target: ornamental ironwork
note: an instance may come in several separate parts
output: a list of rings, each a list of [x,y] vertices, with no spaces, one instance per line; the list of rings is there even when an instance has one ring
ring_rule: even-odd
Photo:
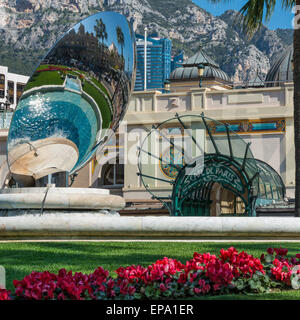
[[[153,198],[160,200],[169,210],[171,215],[207,215],[238,214],[250,216],[256,216],[255,207],[260,201],[269,202],[283,200],[285,195],[285,187],[280,176],[272,167],[260,160],[254,158],[250,147],[250,143],[246,143],[238,134],[233,131],[230,125],[208,118],[203,114],[199,116],[191,115],[181,115],[176,114],[175,117],[153,127],[139,148],[138,174],[145,188],[151,193]],[[285,126],[279,118],[275,125]]]

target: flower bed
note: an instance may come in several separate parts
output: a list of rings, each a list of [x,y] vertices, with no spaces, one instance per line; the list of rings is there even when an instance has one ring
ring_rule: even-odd
[[[16,299],[27,300],[78,300],[93,299],[97,300],[124,299],[128,300],[139,299],[161,299],[165,298],[176,299],[195,297],[205,295],[216,295],[232,293],[261,293],[269,291],[273,288],[300,288],[300,254],[290,258],[287,257],[288,250],[283,248],[270,248],[260,258],[256,258],[243,251],[239,252],[233,247],[226,250],[222,249],[218,256],[207,253],[194,253],[193,257],[184,264],[174,259],[166,258],[159,260],[145,268],[139,265],[121,267],[116,270],[116,277],[111,277],[108,271],[99,266],[92,274],[73,273],[62,268],[56,275],[47,271],[41,272],[33,272],[19,281],[14,279],[13,284],[15,288],[14,292],[0,289],[0,300],[12,300]]]

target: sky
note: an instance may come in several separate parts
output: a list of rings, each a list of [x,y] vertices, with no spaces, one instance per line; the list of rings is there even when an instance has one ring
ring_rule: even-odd
[[[292,20],[294,15],[290,10],[282,9],[281,5],[281,1],[277,1],[276,7],[272,17],[269,23],[264,23],[268,28],[273,30],[278,28],[291,29],[293,28],[292,24]],[[207,11],[216,16],[223,14],[226,10],[230,10],[230,9],[239,11],[246,2],[245,0],[242,1],[238,0],[233,0],[226,3],[225,1],[220,4],[213,4],[208,0],[191,0],[196,4]]]

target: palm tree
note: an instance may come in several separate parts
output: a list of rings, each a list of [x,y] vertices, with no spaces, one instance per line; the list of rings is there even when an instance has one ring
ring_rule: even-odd
[[[293,55],[294,67],[293,75],[294,83],[294,117],[295,165],[295,180],[296,184],[295,193],[295,216],[300,217],[300,21],[299,17],[300,11],[300,0],[248,0],[240,10],[239,20],[241,21],[242,29],[251,37],[262,25],[264,19],[267,23],[273,14],[276,4],[281,3],[282,8],[291,10],[296,4],[295,17],[295,22],[293,43],[294,47],[294,57]],[[209,0],[215,3],[222,2],[222,0]]]
[[[117,41],[118,43],[121,47],[121,54],[123,58],[123,48],[125,39],[124,38],[124,32],[123,34],[122,30],[120,26],[117,26],[116,29],[117,37]]]
[[[100,39],[101,39],[102,44],[103,46],[104,39],[107,39],[106,25],[103,22],[101,18],[98,20],[96,20],[96,26],[94,26],[94,29],[96,33],[96,37]]]

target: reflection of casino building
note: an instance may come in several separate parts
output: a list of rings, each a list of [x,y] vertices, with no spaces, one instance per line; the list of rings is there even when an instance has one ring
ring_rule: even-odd
[[[229,124],[231,129],[237,132],[239,136],[243,138],[246,143],[251,142],[251,149],[254,157],[263,161],[270,165],[280,174],[287,189],[287,197],[293,197],[295,179],[294,178],[294,170],[293,93],[291,54],[289,49],[285,54],[281,56],[271,69],[267,77],[268,83],[262,84],[253,83],[247,87],[233,88],[230,84],[228,77],[213,60],[201,51],[187,61],[182,67],[173,71],[170,77],[171,86],[169,94],[158,91],[134,92],[125,118],[129,132],[142,128],[150,130],[153,124],[156,125],[172,117],[177,113],[181,115],[187,114],[198,115],[202,113],[207,117]],[[148,199],[152,196],[145,189],[136,173],[138,172],[137,164],[133,163],[119,164],[108,164],[115,158],[132,158],[136,156],[137,137],[133,135],[124,141],[111,142],[111,146],[106,147],[103,154],[97,158],[102,167],[99,172],[94,167],[94,163],[90,165],[90,174],[94,173],[89,182],[95,185],[108,188],[123,194],[126,199]],[[202,80],[202,88],[199,88],[199,77],[196,69],[199,63],[204,64],[205,68]],[[155,188],[163,194],[164,188],[157,180]],[[212,133],[221,135],[225,132],[218,132],[219,128],[213,126]]]
[[[118,66],[121,70],[123,66],[123,58],[118,53],[116,46],[111,45],[110,47],[107,47],[106,44],[99,39],[92,33],[86,32],[84,26],[81,24],[76,33],[73,28],[64,38],[61,44],[58,49],[53,52],[50,58],[50,63],[59,64],[57,63],[62,63],[67,64],[71,62],[67,59],[72,56],[72,60],[76,60],[87,67],[97,72],[103,69],[107,68],[108,65]]]
[[[70,67],[74,67],[89,74],[94,77],[103,84],[111,95],[113,96],[115,89],[119,84],[119,74],[116,70],[124,70],[124,59],[118,52],[116,45],[113,43],[108,47],[105,42],[97,38],[93,33],[85,32],[85,27],[81,24],[77,32],[73,29],[67,34],[64,37],[57,48],[51,52],[47,58],[43,63],[46,64],[62,65]],[[113,66],[113,69],[109,66]]]
[[[122,113],[125,97],[121,88],[128,92],[128,88],[123,83],[127,83],[127,79],[123,79],[124,75],[122,71],[124,68],[124,59],[119,53],[115,43],[111,43],[108,47],[106,44],[104,39],[99,39],[92,33],[86,32],[83,23],[79,27],[77,33],[73,28],[69,33],[65,35],[60,44],[56,49],[52,51],[44,63],[74,67],[89,74],[103,84],[110,96],[110,98],[114,100],[113,106],[117,106],[117,109],[113,111],[116,117],[120,117]]]

